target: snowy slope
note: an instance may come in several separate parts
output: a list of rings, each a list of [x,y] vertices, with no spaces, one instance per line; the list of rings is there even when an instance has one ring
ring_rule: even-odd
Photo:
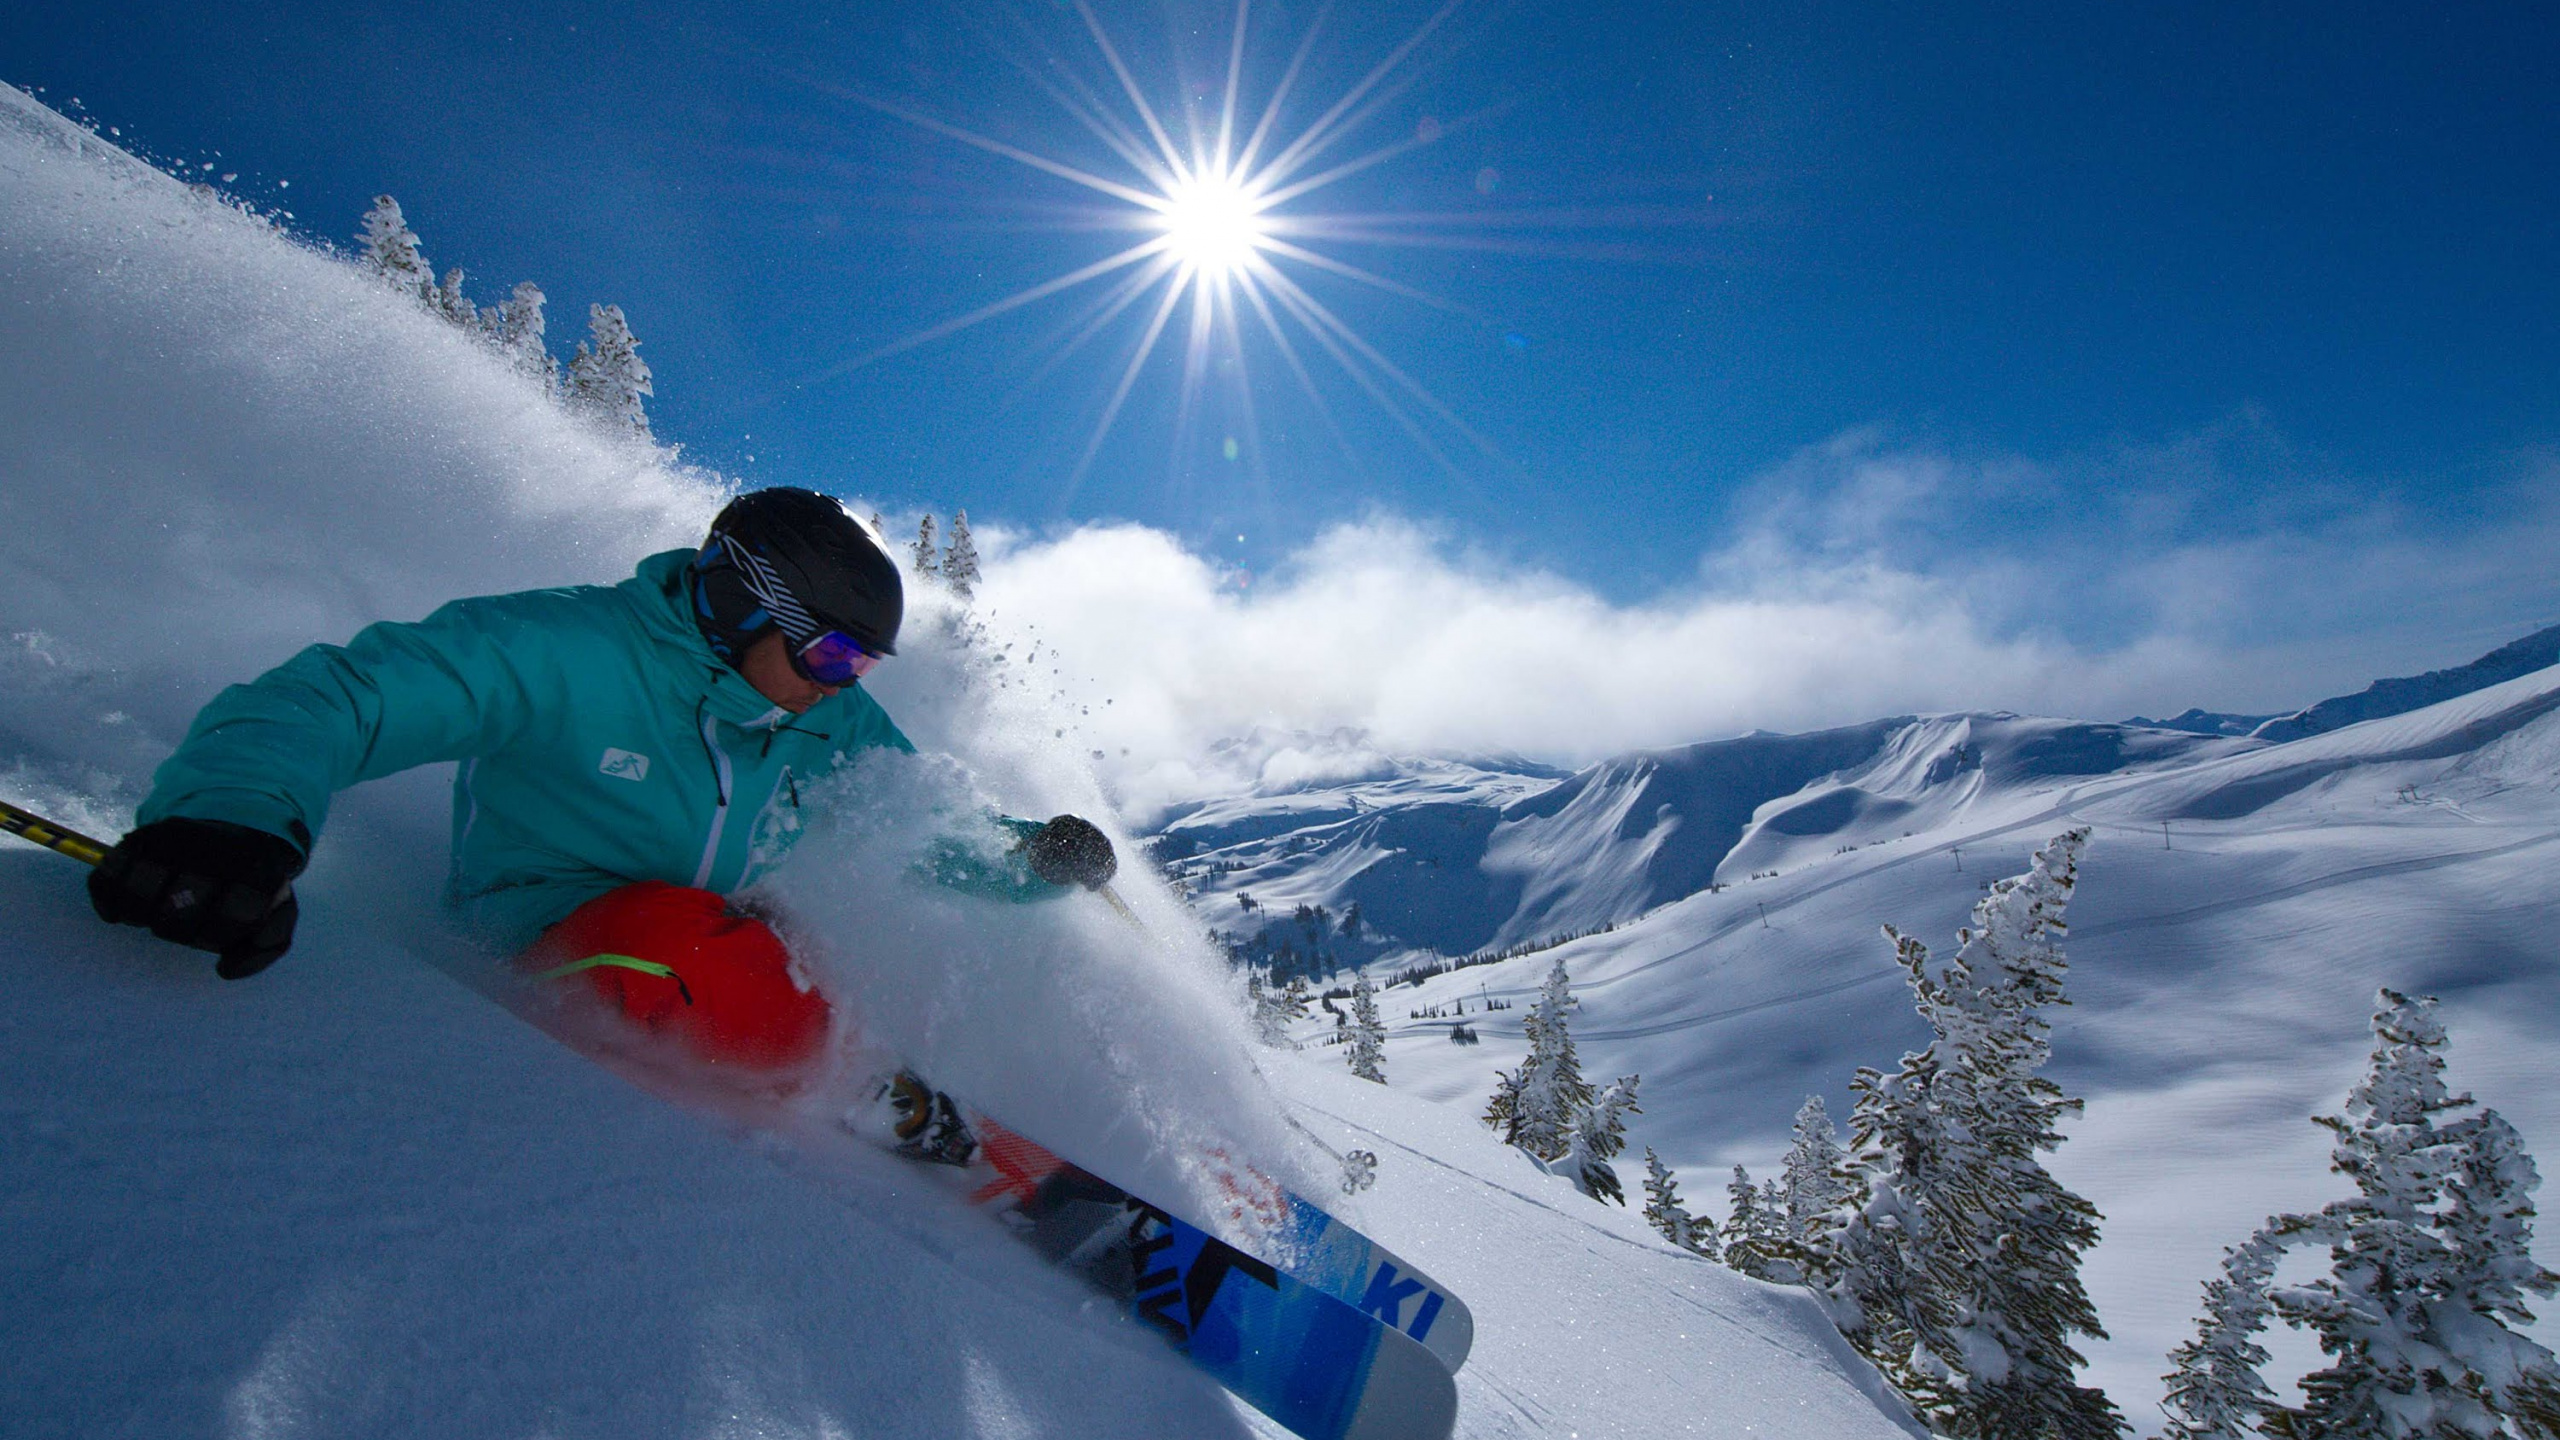
[[[2095,1374],[2144,1429],[2155,1428],[2162,1357],[2190,1326],[2199,1287],[2220,1254],[2274,1209],[2308,1208],[2337,1193],[2311,1113],[2334,1110],[2363,1060],[2371,995],[2382,983],[2445,997],[2456,1079],[2514,1120],[2547,1161],[2560,1151],[2560,1100],[2549,1087],[2549,1053],[2560,1028],[2560,666],[2421,710],[2282,745],[2166,736],[2147,754],[2138,731],[2018,717],[1935,717],[1909,728],[1887,756],[1763,807],[1725,872],[1726,889],[1695,894],[1608,934],[1384,992],[1393,1087],[1471,1114],[1522,1051],[1518,1009],[1483,1011],[1485,1000],[1525,1000],[1561,955],[1583,1002],[1574,1030],[1589,1074],[1644,1076],[1631,1153],[1654,1146],[1700,1200],[1717,1196],[1732,1163],[1770,1173],[1797,1103],[1816,1092],[1845,1117],[1855,1067],[1891,1064],[1921,1033],[1876,926],[1887,923],[1948,946],[1986,879],[2019,871],[2033,847],[2071,823],[2096,828],[2072,914],[2072,1009],[2058,1016],[2056,1076],[2091,1104],[2054,1166],[2109,1217],[2087,1274],[2114,1341],[2094,1346]],[[1453,1046],[1447,1034],[1461,1013],[1484,1043]],[[1789,824],[1811,808],[1836,825]]]
[[[914,1180],[888,1159],[833,1164],[662,1103],[575,1058],[473,991],[492,965],[440,925],[445,776],[421,772],[343,796],[304,884],[304,930],[292,956],[252,982],[217,983],[202,959],[90,919],[74,864],[0,840],[0,950],[14,983],[0,1017],[0,1433],[12,1436],[1243,1436],[1268,1429],[969,1217],[916,1206]],[[415,616],[457,593],[618,578],[638,554],[692,538],[717,497],[711,479],[581,427],[467,339],[351,272],[128,160],[13,91],[0,90],[0,533],[12,579],[0,608],[0,794],[104,834],[119,830],[189,715],[221,684],[376,618]],[[1480,1336],[1463,1384],[1462,1435],[1905,1434],[1801,1300],[1672,1254],[1439,1111],[1247,1048],[1217,960],[1151,886],[1128,892],[1156,938],[1141,942],[1095,904],[992,911],[898,889],[878,850],[911,843],[937,803],[1092,809],[1099,794],[926,608],[883,694],[933,756],[867,774],[877,800],[861,819],[811,833],[779,891],[817,934],[812,954],[882,1041],[994,1108],[1179,1192],[1209,1138],[1304,1182],[1322,1159],[1289,1135],[1287,1113],[1385,1156],[1358,1216],[1468,1295]]]

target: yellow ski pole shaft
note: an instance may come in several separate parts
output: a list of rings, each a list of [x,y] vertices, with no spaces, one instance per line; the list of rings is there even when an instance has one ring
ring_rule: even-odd
[[[103,843],[0,800],[0,831],[44,847],[57,853],[93,866],[101,862],[109,847]]]

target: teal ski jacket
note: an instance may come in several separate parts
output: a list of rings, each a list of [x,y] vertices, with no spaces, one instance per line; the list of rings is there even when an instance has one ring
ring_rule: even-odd
[[[518,949],[587,900],[632,881],[658,880],[730,894],[778,863],[800,830],[802,790],[846,757],[874,747],[914,748],[874,699],[855,685],[795,716],[776,706],[713,654],[691,619],[685,574],[692,550],[653,554],[623,583],[460,599],[416,623],[375,623],[344,646],[314,645],[253,682],[227,688],[199,713],[179,749],[157,770],[140,822],[175,816],[227,821],[282,836],[309,853],[338,789],[428,763],[457,760],[448,898],[492,943]],[[1024,900],[1058,892],[1011,858],[973,860],[957,853],[935,856],[935,876],[958,887]]]

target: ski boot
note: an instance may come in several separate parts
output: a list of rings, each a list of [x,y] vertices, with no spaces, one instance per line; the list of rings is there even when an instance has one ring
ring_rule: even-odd
[[[965,1168],[976,1155],[980,1144],[950,1096],[934,1090],[912,1072],[901,1070],[871,1081],[867,1102],[846,1112],[841,1121],[848,1131],[912,1159]]]

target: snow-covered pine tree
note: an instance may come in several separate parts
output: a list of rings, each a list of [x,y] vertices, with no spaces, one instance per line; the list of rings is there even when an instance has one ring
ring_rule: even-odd
[[[1581,1072],[1566,1017],[1574,1002],[1564,962],[1560,956],[1552,965],[1535,1008],[1523,1023],[1530,1049],[1515,1072],[1497,1072],[1497,1085],[1483,1119],[1505,1141],[1545,1163],[1562,1158],[1571,1146],[1577,1119],[1598,1097]]]
[[[962,600],[973,599],[974,585],[979,577],[978,557],[971,537],[966,510],[955,510],[942,558],[941,575]]]
[[[442,282],[430,295],[431,308],[450,321],[467,330],[475,329],[478,319],[477,307],[462,291],[464,275],[460,267],[451,267],[446,273]]]
[[[1725,1263],[1738,1272],[1759,1279],[1791,1284],[1796,1277],[1783,1258],[1786,1237],[1784,1216],[1767,1205],[1765,1189],[1751,1180],[1746,1168],[1738,1163],[1728,1184],[1728,1216],[1721,1229],[1720,1239]]]
[[[932,577],[938,573],[937,552],[935,540],[936,518],[928,511],[921,517],[917,539],[911,549],[911,569],[917,576]]]
[[[396,289],[424,303],[431,303],[437,286],[432,270],[420,251],[418,237],[407,225],[398,202],[386,193],[375,197],[373,206],[366,214],[358,237],[363,247],[360,262],[365,269]]]
[[[1384,1084],[1383,1047],[1386,1032],[1376,1006],[1376,990],[1366,972],[1356,972],[1352,995],[1352,1018],[1349,1028],[1347,1064],[1357,1078]]]
[[[1835,1224],[1835,1214],[1850,1191],[1844,1172],[1847,1161],[1821,1095],[1808,1096],[1795,1117],[1792,1144],[1785,1157],[1780,1185],[1786,1233],[1797,1268],[1809,1275],[1821,1275],[1825,1268],[1819,1257]]]
[[[1861,1174],[1852,1185],[1859,1207],[1833,1240],[1829,1297],[1845,1332],[1940,1434],[1965,1440],[2031,1435],[2058,1440],[2115,1440],[2126,1424],[2101,1391],[2072,1383],[2082,1358],[2070,1343],[2075,1336],[2104,1337],[2078,1272],[2079,1258],[2098,1238],[2096,1208],[2052,1178],[2037,1156],[2060,1145],[2059,1120],[2080,1106],[2038,1072],[2051,1054],[2045,1008],[2062,1003],[2065,963],[2057,942],[2087,830],[2074,828],[2039,851],[2028,874],[1997,882],[1977,907],[1954,960],[1933,968],[1925,945],[1886,928],[1921,1013],[1937,1038],[1890,1076],[1861,1071],[1852,1133]]]
[[[1644,1184],[1647,1202],[1643,1212],[1645,1218],[1674,1245],[1712,1259],[1719,1258],[1719,1249],[1713,1225],[1690,1215],[1679,1197],[1675,1175],[1649,1146],[1646,1150],[1646,1178]]]
[[[590,305],[590,340],[580,343],[569,367],[568,390],[570,400],[608,425],[629,430],[644,438],[651,434],[642,399],[654,395],[651,370],[637,352],[638,344],[619,305]]]
[[[2222,1274],[2205,1286],[2205,1309],[2196,1338],[2173,1350],[2163,1407],[2173,1416],[2163,1440],[2244,1440],[2262,1433],[2259,1422],[2276,1408],[2275,1398],[2260,1376],[2270,1353],[2254,1339],[2266,1326],[2271,1311],[2268,1290],[2287,1240],[2272,1227],[2226,1251]]]
[[[1258,1037],[1264,1045],[1292,1049],[1288,1031],[1292,1024],[1305,1018],[1308,1012],[1308,993],[1302,978],[1293,977],[1286,987],[1277,989],[1266,986],[1259,972],[1248,968],[1247,989]]]
[[[2169,1398],[2176,1440],[2202,1440],[2259,1431],[2293,1440],[2378,1440],[2560,1436],[2560,1366],[2551,1351],[2510,1328],[2532,1322],[2524,1294],[2551,1295],[2560,1281],[2530,1257],[2531,1192],[2540,1180],[2513,1127],[2492,1109],[2439,1124],[2437,1119],[2475,1103],[2450,1093],[2443,1080],[2445,1035],[2431,1000],[2384,989],[2373,1022],[2376,1042],[2367,1076],[2350,1092],[2344,1115],[2317,1117],[2337,1138],[2331,1167],[2354,1182],[2359,1193],[2310,1215],[2280,1215],[2227,1258],[2223,1276],[2209,1287],[2198,1338],[2174,1352]],[[2257,1372],[2268,1356],[2253,1338],[2271,1316],[2315,1333],[2331,1364],[2301,1380],[2302,1406],[2277,1404]],[[2278,1253],[2302,1244],[2326,1244],[2332,1273],[2302,1285],[2270,1286]]]
[[[1905,1210],[1915,1222],[1927,1219],[1925,1212],[1907,1207],[1902,1176],[1925,1173],[1937,1162],[1938,1129],[1927,1122],[1925,1106],[1936,1056],[1925,1051],[1907,1055],[1892,1075],[1861,1066],[1850,1083],[1855,1098],[1850,1125],[1850,1157],[1843,1176],[1847,1186],[1838,1223],[1817,1251],[1816,1288],[1843,1334],[1908,1397],[1922,1377],[1918,1361],[1928,1353],[1918,1346],[1920,1289],[1927,1282],[1915,1269],[1920,1248],[1911,1243]],[[1919,949],[1918,941],[1903,939],[1896,945]]]
[[[1567,1153],[1549,1167],[1552,1172],[1568,1176],[1585,1195],[1604,1203],[1626,1204],[1623,1188],[1610,1162],[1624,1147],[1624,1114],[1642,1112],[1636,1102],[1640,1076],[1622,1076],[1577,1115]]]
[[[514,286],[509,299],[481,313],[481,328],[488,341],[520,371],[543,382],[548,389],[558,387],[558,365],[545,346],[544,292],[532,281],[523,281]]]
[[[1305,976],[1300,974],[1291,976],[1281,992],[1281,1003],[1288,1009],[1292,1019],[1304,1018],[1310,1011],[1311,993]]]
[[[2526,1293],[2549,1297],[2560,1290],[2560,1276],[2537,1264],[2531,1252],[2533,1209],[2530,1196],[2541,1180],[2519,1132],[2496,1111],[2485,1109],[2469,1123],[2438,1227],[2453,1255],[2441,1280],[2435,1310],[2436,1330],[2451,1342],[2442,1347],[2466,1373],[2456,1382],[2489,1415],[2510,1422],[2520,1434],[2538,1440],[2560,1438],[2560,1363],[2551,1350],[2516,1332],[2536,1319],[2523,1301]]]

